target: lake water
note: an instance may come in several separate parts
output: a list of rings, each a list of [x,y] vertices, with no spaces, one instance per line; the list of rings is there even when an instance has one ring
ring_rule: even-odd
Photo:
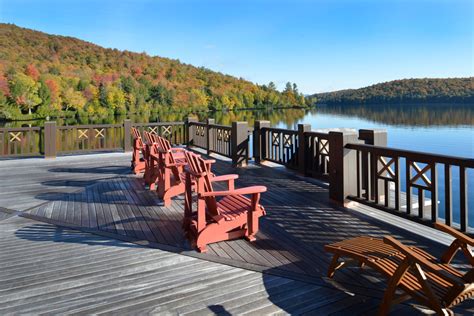
[[[299,123],[311,124],[312,129],[343,128],[366,129],[386,129],[388,133],[388,143],[389,147],[470,158],[474,158],[474,106],[425,105],[421,106],[387,106],[352,106],[328,107],[324,106],[309,110],[301,110],[295,109],[287,110],[245,111],[209,113],[198,113],[199,119],[214,118],[218,124],[230,125],[232,121],[248,121],[251,126],[255,120],[269,120],[274,127],[296,129]],[[148,115],[136,115],[129,118],[137,122],[175,121],[184,119],[188,114],[184,112],[177,113],[167,112]],[[88,118],[57,120],[59,125],[67,125],[101,123],[122,123],[125,117],[110,117],[106,118]],[[474,227],[474,170],[468,170],[468,176],[469,226]],[[453,220],[459,221],[459,171],[453,167]],[[439,206],[440,216],[444,218],[444,172],[439,165],[438,173],[439,195],[441,202]],[[43,125],[41,120],[31,122],[15,122],[2,124],[8,126],[14,126]]]

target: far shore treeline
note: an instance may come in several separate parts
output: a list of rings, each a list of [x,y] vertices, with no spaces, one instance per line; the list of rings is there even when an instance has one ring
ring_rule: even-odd
[[[376,84],[368,87],[315,94],[310,97],[318,100],[318,104],[337,105],[344,105],[365,104],[369,105],[380,104],[456,104],[474,104],[474,77],[468,78],[426,79],[405,79]]]
[[[178,60],[150,56],[145,53],[136,53],[103,48],[94,44],[70,37],[52,35],[7,24],[0,24],[0,120],[25,120],[52,117],[105,117],[135,114],[149,116],[154,113],[190,112],[225,110],[287,108],[292,107],[305,108],[315,105],[327,104],[331,105],[376,104],[457,103],[474,104],[473,78],[431,79],[410,79],[393,81],[359,89],[338,91],[305,96],[299,92],[296,84],[288,82],[281,92],[272,81],[266,85],[258,85],[243,79],[182,63]]]

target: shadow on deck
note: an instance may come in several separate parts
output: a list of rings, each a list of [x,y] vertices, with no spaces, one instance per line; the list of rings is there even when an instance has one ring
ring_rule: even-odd
[[[265,166],[252,166],[242,169],[234,169],[227,163],[218,161],[214,167],[215,174],[238,173],[240,177],[235,186],[266,185],[269,190],[261,196],[268,215],[261,219],[261,226],[256,242],[250,243],[244,240],[232,240],[209,245],[207,254],[200,254],[191,249],[182,232],[183,198],[176,198],[170,207],[164,207],[155,193],[144,189],[141,178],[133,175],[119,175],[121,168],[98,171],[118,174],[112,178],[99,180],[92,185],[86,180],[63,179],[44,181],[43,186],[64,186],[85,187],[80,191],[63,193],[53,192],[39,193],[35,198],[49,202],[29,210],[25,216],[45,222],[69,227],[147,246],[158,248],[233,266],[285,277],[318,285],[331,287],[356,295],[352,304],[357,300],[357,294],[372,297],[370,305],[360,304],[361,309],[376,309],[386,284],[378,275],[369,269],[347,268],[338,272],[332,281],[325,277],[330,257],[323,249],[324,245],[355,236],[366,235],[377,237],[392,235],[407,244],[415,244],[436,255],[440,255],[445,247],[431,240],[350,209],[340,207],[330,202],[326,188],[310,180]],[[55,240],[58,232],[52,232],[49,226],[35,225],[23,227],[16,232],[17,237],[30,240]],[[53,168],[51,172],[78,172],[77,168]],[[473,310],[474,306],[471,300],[462,306],[461,313]],[[61,242],[76,242],[72,235],[57,239]],[[77,241],[95,244],[95,239]],[[220,306],[215,305],[215,312],[223,313]],[[83,172],[92,172],[84,167]]]

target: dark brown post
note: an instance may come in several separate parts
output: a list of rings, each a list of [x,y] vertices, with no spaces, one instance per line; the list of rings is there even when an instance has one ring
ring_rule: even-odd
[[[264,156],[264,150],[263,146],[264,144],[262,141],[265,136],[262,130],[262,128],[266,128],[270,127],[270,121],[261,120],[257,120],[254,124],[253,139],[253,154],[256,163],[259,163],[263,161],[265,157]]]
[[[211,146],[214,147],[214,129],[209,125],[215,124],[215,119],[211,119],[209,117],[206,121],[207,126],[206,127],[206,142],[207,154],[210,155],[211,153]]]
[[[188,116],[185,122],[186,127],[185,125],[186,132],[185,130],[186,136],[186,140],[185,138],[186,146],[188,146],[188,147],[193,145],[194,131],[194,127],[193,129],[191,125],[190,127],[190,123],[199,121],[197,119],[197,118]]]
[[[304,133],[310,131],[311,131],[311,125],[307,124],[298,124],[298,172],[301,174],[305,174],[306,169],[305,164],[307,148],[309,144],[306,143],[306,139]]]
[[[130,152],[132,151],[131,136],[132,122],[130,119],[126,119],[125,121],[124,119],[124,151],[126,152]]]
[[[361,140],[366,144],[385,147],[388,145],[387,136],[387,131],[383,129],[359,129],[359,140]],[[377,191],[375,188],[375,170],[370,170],[369,174],[371,178],[370,181],[367,177],[362,177],[362,189],[365,190],[365,194],[367,194],[369,183],[370,185],[370,199],[375,201],[375,192],[384,192],[384,185],[382,181],[379,181]],[[369,159],[374,159],[375,157],[369,157],[368,153],[362,153],[361,166],[362,173],[361,174],[365,175],[367,169],[368,171],[369,166],[377,166],[377,170],[381,168],[381,164],[378,162],[369,163]]]
[[[57,153],[56,148],[56,122],[45,122],[44,127],[44,154],[45,158],[56,158]]]
[[[347,143],[358,143],[358,134],[354,131],[346,131],[344,132],[330,132],[328,137],[329,141],[329,184],[330,182],[329,194],[331,199],[342,204],[346,202],[347,196],[357,194],[356,158],[356,151],[344,148]]]
[[[232,122],[231,139],[231,149],[232,165],[236,167],[246,166],[248,161],[248,122]]]

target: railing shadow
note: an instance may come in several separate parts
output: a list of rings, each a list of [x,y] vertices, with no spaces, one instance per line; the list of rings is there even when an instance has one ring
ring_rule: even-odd
[[[146,248],[136,244],[124,242],[117,239],[111,239],[92,234],[57,226],[46,224],[34,224],[22,227],[15,232],[15,236],[21,239],[38,242],[47,241],[58,243],[67,243],[84,244],[92,246],[107,246],[133,248]]]
[[[54,168],[48,169],[48,172],[57,173],[70,173],[103,174],[109,174],[113,175],[124,174],[130,171],[130,167],[116,166],[102,166],[100,167],[92,167],[88,168],[82,167],[69,167]]]

